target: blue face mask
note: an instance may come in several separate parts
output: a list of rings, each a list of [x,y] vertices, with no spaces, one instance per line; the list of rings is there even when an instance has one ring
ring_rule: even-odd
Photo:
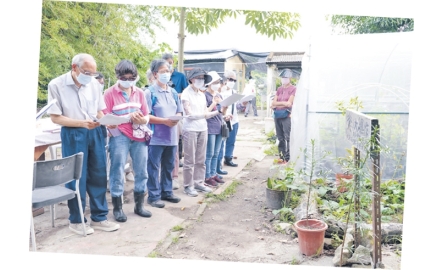
[[[86,75],[80,72],[80,74],[76,77],[78,78],[76,78],[79,83],[83,85],[86,85],[90,83],[93,77],[91,76]]]
[[[159,78],[158,79],[162,84],[166,84],[170,81],[171,75],[170,73],[162,73],[164,74],[159,74]]]

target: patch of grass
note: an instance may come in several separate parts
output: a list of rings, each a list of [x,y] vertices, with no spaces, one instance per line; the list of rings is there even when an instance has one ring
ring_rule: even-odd
[[[205,196],[205,198],[210,199],[212,199],[207,202],[215,202],[225,200],[229,197],[233,195],[236,191],[236,187],[241,184],[243,184],[241,182],[237,180],[233,180],[233,181],[222,193],[217,195],[213,193],[207,193]]]
[[[273,144],[268,147],[268,148],[264,150],[264,154],[268,155],[269,156],[278,156],[279,152],[278,147],[276,144]]]
[[[172,243],[175,244],[179,241],[179,237],[177,236],[176,236],[172,238]]]
[[[150,254],[149,253],[147,257],[151,258],[155,258],[159,255],[156,251],[152,251]]]
[[[177,225],[173,227],[172,230],[174,232],[184,230],[184,229],[181,225]]]
[[[292,262],[291,260],[290,265],[296,265],[300,264],[300,262],[297,258],[293,257]]]

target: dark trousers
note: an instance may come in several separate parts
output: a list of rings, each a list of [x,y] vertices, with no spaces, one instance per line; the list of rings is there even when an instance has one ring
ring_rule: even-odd
[[[173,194],[172,189],[172,175],[174,168],[177,149],[177,146],[148,145],[148,165],[147,163],[148,176],[147,186],[148,190],[148,201],[153,202],[161,199],[162,196],[170,196]]]
[[[108,210],[108,206],[106,198],[107,185],[106,160],[105,144],[106,140],[106,130],[102,125],[91,130],[83,128],[62,127],[61,131],[62,151],[62,157],[70,156],[83,151],[83,163],[82,174],[79,182],[79,186],[83,212],[85,211],[86,201],[86,193],[88,193],[92,220],[97,222],[102,221],[107,219]],[[80,211],[78,207],[77,198],[68,200],[69,216],[70,223],[81,223]],[[65,185],[66,187],[75,190],[75,180]]]
[[[277,138],[279,142],[278,146],[279,154],[280,158],[288,162],[290,159],[290,153],[289,149],[290,143],[291,121],[291,117],[287,117],[285,118],[276,118],[274,119]]]

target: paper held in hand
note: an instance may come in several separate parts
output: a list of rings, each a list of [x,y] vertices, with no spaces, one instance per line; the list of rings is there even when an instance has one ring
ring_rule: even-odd
[[[223,107],[227,107],[236,102],[244,97],[245,96],[240,94],[234,93],[228,97],[220,102],[219,104]]]
[[[105,116],[97,120],[102,125],[118,125],[129,122],[130,120],[129,116],[118,116],[111,114],[106,114]]]
[[[249,96],[245,96],[240,100],[240,104],[241,103],[247,102],[251,100],[256,96],[254,95],[247,95]]]
[[[175,115],[173,116],[165,117],[167,118],[174,121],[180,120],[184,118],[187,118],[188,116]]]

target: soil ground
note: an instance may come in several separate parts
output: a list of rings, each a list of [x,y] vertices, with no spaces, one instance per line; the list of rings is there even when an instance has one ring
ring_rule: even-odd
[[[192,223],[185,224],[183,229],[171,235],[167,247],[160,245],[152,255],[163,258],[224,261],[258,263],[287,264],[323,266],[333,266],[332,259],[335,251],[325,250],[323,255],[317,258],[309,258],[300,253],[296,238],[291,234],[275,229],[274,216],[266,206],[265,189],[265,180],[273,163],[274,157],[268,156],[261,161],[251,161],[234,181],[235,192],[224,200],[209,202],[202,216]],[[400,257],[385,247],[383,262],[388,269],[399,269]]]

